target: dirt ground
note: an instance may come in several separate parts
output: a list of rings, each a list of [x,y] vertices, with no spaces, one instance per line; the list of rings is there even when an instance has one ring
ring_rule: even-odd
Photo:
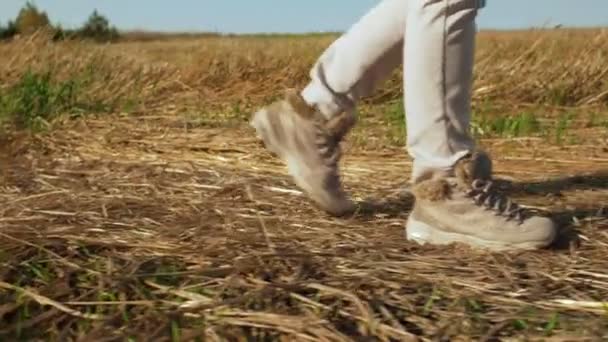
[[[46,37],[33,35],[0,44],[0,341],[555,341],[608,341],[608,136],[607,29],[586,30],[540,30],[479,33],[473,91],[473,131],[493,157],[498,187],[532,210],[554,217],[560,225],[560,237],[552,248],[534,252],[490,253],[461,246],[419,246],[404,239],[404,227],[413,199],[406,188],[411,165],[404,146],[402,74],[398,69],[372,97],[364,101],[359,126],[348,138],[342,167],[345,184],[360,206],[353,216],[337,219],[318,211],[294,186],[281,163],[262,148],[245,122],[254,108],[274,98],[286,87],[302,87],[317,56],[337,37],[330,35],[282,37],[216,37],[123,42],[109,45],[78,41],[52,42]],[[49,129],[33,133],[9,125],[29,118]],[[56,99],[67,88],[71,95],[64,104]],[[40,103],[49,104],[48,110],[31,113]]]
[[[33,136],[11,135],[2,143],[0,197],[0,340],[159,341],[195,340],[320,341],[459,341],[538,340],[563,341],[596,341],[608,339],[608,207],[608,145],[595,143],[556,147],[534,138],[486,139],[480,143],[493,154],[499,187],[522,203],[555,217],[561,225],[561,239],[550,249],[532,252],[490,253],[459,246],[440,247],[420,246],[404,240],[404,224],[413,201],[406,188],[411,163],[402,147],[347,145],[343,169],[345,185],[361,206],[357,214],[337,220],[316,209],[291,183],[282,164],[261,147],[245,124],[216,128],[192,125],[180,116],[145,116],[79,119],[50,132]],[[378,136],[372,129],[367,136]]]

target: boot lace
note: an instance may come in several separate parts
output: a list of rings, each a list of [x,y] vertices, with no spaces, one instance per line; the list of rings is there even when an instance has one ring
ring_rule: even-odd
[[[496,211],[498,215],[506,217],[509,220],[515,220],[522,224],[525,219],[525,211],[516,203],[504,195],[497,192],[494,187],[494,182],[487,180],[476,179],[471,185],[471,189],[467,192],[467,196],[473,199],[476,204],[480,206],[483,206],[490,210]]]
[[[315,143],[318,149],[321,154],[326,165],[331,166],[336,166],[339,161],[341,157],[342,153],[340,146],[341,138],[331,135],[327,130],[325,126],[325,121],[318,119],[314,120],[315,132]]]

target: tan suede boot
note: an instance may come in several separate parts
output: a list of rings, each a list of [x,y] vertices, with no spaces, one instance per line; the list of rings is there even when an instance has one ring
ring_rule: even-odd
[[[545,247],[552,243],[556,235],[556,227],[552,219],[536,216],[531,216],[515,203],[506,197],[494,191],[491,177],[492,171],[491,161],[485,153],[480,152],[468,155],[456,164],[453,176],[429,173],[416,181],[412,189],[417,201],[408,220],[406,231],[408,239],[424,244],[428,243],[440,245],[458,242],[490,250],[533,249]]]
[[[256,129],[258,137],[262,139],[267,149],[274,153],[286,163],[290,174],[296,183],[320,208],[333,215],[340,216],[353,211],[355,207],[342,188],[339,173],[339,163],[341,155],[340,142],[354,124],[354,115],[344,115],[328,120],[313,108],[307,105],[298,92],[292,91],[287,91],[284,99],[275,102],[255,113],[252,118],[251,125]]]

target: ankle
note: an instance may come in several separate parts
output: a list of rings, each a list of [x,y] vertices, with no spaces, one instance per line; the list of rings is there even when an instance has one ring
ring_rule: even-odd
[[[424,163],[415,161],[412,170],[411,183],[416,184],[426,180],[452,177],[456,177],[471,182],[475,179],[490,179],[492,174],[492,162],[489,156],[486,152],[479,150],[473,151],[464,151],[459,153],[442,165],[437,162],[434,166],[430,163]]]
[[[328,120],[331,120],[341,114],[341,113],[354,111],[355,105],[353,101],[346,96],[341,96],[334,93],[322,85],[315,82],[311,82],[300,93],[303,100],[310,106],[314,108]]]

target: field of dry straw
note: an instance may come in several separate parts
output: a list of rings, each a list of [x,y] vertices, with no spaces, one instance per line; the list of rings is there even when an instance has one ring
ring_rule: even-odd
[[[313,207],[291,182],[282,164],[259,146],[246,122],[254,108],[276,97],[286,87],[302,87],[316,57],[335,36],[192,37],[98,45],[81,42],[49,43],[43,34],[0,43],[0,335],[0,340],[107,341],[461,341],[538,340],[561,341],[600,341],[608,337],[608,30],[550,30],[506,33],[484,32],[479,35],[474,93],[474,134],[495,159],[497,180],[503,190],[522,203],[554,217],[561,224],[561,239],[548,250],[520,253],[486,253],[460,246],[422,247],[405,241],[403,227],[413,200],[405,188],[411,164],[403,147],[404,126],[399,71],[360,106],[360,122],[345,144],[344,181],[361,206],[355,215],[340,219],[329,217]]]

